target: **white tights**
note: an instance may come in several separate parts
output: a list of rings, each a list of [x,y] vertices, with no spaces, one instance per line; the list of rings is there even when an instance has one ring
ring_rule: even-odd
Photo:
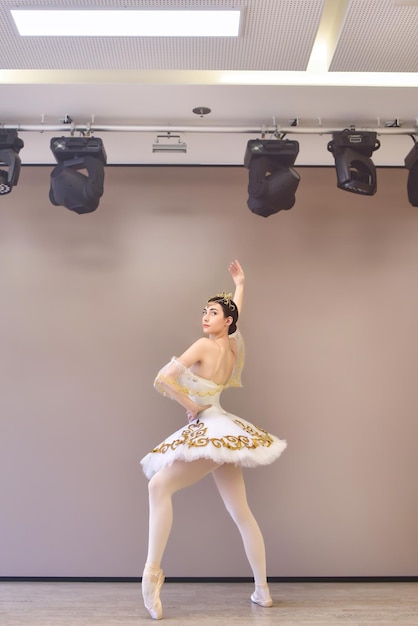
[[[176,461],[169,467],[162,469],[153,476],[149,483],[149,531],[148,552],[146,567],[153,570],[160,568],[161,562],[171,529],[173,520],[172,497],[179,490],[195,483],[211,472],[227,510],[238,527],[242,538],[246,554],[252,570],[256,586],[266,586],[266,564],[264,540],[258,525],[248,505],[244,480],[241,468],[230,464],[218,465],[211,460],[201,459],[193,462]]]

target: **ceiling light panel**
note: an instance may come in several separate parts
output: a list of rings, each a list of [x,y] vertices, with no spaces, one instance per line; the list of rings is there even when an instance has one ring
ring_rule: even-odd
[[[123,10],[27,10],[16,9],[10,11],[21,36],[41,36],[58,37],[73,36],[84,37],[89,36],[104,37],[211,37],[238,36],[240,23],[240,11],[236,10],[229,11],[203,10],[177,10],[173,11],[157,10],[134,11]]]

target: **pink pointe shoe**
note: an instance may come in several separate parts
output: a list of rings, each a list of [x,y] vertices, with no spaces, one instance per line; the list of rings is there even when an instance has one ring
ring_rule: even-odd
[[[251,596],[251,601],[256,604],[263,607],[271,607],[273,604],[270,594],[269,589],[267,585],[256,585],[255,590]]]
[[[142,593],[145,607],[152,618],[158,620],[162,619],[162,606],[160,598],[160,592],[165,579],[163,572],[161,569],[154,572],[144,571],[142,578]]]

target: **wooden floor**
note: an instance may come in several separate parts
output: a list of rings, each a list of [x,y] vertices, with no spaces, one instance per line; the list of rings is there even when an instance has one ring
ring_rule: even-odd
[[[268,609],[255,606],[248,600],[253,586],[248,583],[169,583],[164,584],[162,595],[165,622],[171,626],[249,626],[253,625],[268,626],[391,626],[416,626],[418,622],[418,583],[275,583],[270,585],[275,606]],[[5,626],[138,626],[155,623],[143,607],[139,583],[88,583],[0,582],[0,625]]]

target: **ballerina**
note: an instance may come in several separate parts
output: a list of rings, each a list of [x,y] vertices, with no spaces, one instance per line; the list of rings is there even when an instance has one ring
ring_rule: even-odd
[[[173,516],[172,497],[177,491],[195,483],[211,472],[226,508],[240,531],[247,557],[253,573],[255,588],[250,600],[265,608],[273,605],[267,582],[265,547],[261,531],[248,505],[242,468],[270,464],[278,458],[287,445],[284,441],[240,417],[227,412],[220,406],[220,395],[226,387],[241,386],[241,374],[244,363],[244,343],[237,326],[238,317],[242,310],[245,276],[241,266],[236,259],[228,267],[235,286],[234,298],[225,292],[209,299],[203,310],[202,325],[204,336],[196,341],[178,358],[174,357],[157,375],[154,385],[158,391],[175,400],[186,410],[187,424],[168,437],[141,460],[142,469],[149,480],[149,525],[148,552],[142,578],[142,592],[145,606],[153,619],[162,619],[160,593],[164,580],[161,563],[172,525]]]

